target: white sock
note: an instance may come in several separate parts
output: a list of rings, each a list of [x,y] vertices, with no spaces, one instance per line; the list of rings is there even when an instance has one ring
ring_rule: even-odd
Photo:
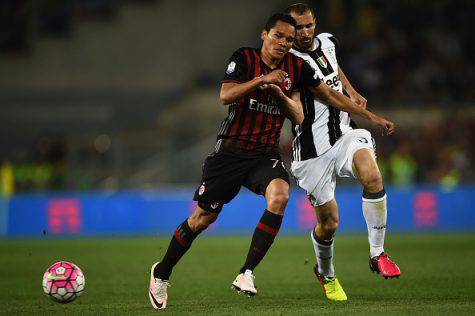
[[[325,244],[320,244],[322,243],[318,243],[313,229],[311,233],[311,238],[313,245],[316,257],[318,269],[318,272],[322,275],[330,277],[334,277],[335,275],[333,263],[333,239],[329,241],[324,240]]]
[[[380,255],[384,250],[384,243],[386,228],[387,213],[386,200],[386,195],[384,189],[377,193],[371,193],[363,192],[362,206],[363,214],[367,224],[368,234],[368,239],[370,247],[370,256],[372,257]]]

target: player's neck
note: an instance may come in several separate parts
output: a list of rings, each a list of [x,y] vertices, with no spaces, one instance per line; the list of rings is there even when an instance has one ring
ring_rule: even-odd
[[[304,52],[311,52],[315,50],[316,48],[315,38],[309,46],[310,47],[303,48],[305,47],[300,47],[296,45],[294,45],[294,47],[297,51]]]
[[[261,51],[261,58],[265,65],[272,69],[276,68],[278,66],[282,60],[283,59],[275,59],[270,56],[270,54],[266,53],[262,48]]]

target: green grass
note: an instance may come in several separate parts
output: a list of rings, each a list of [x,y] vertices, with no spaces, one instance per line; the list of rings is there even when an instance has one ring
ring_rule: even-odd
[[[172,286],[169,290],[169,306],[163,314],[272,315],[359,314],[475,314],[475,235],[416,235],[412,236],[388,236],[385,246],[402,269],[402,278],[395,280],[386,280],[369,272],[367,242],[365,236],[340,236],[336,238],[335,263],[337,274],[349,298],[348,302],[334,303],[325,300],[312,272],[314,259],[313,250],[307,237],[280,236],[267,256],[255,272],[259,295],[252,298],[237,294],[230,289],[230,285],[245,257],[250,237],[201,237],[195,242],[194,246],[177,266],[171,280]],[[35,314],[102,315],[106,314],[157,315],[148,302],[147,292],[150,265],[161,257],[168,243],[168,238],[132,238],[128,239],[83,239],[28,241],[0,241],[0,314]],[[73,303],[62,305],[53,302],[42,294],[41,280],[44,270],[52,263],[60,259],[73,261],[83,269],[87,280],[85,294]]]

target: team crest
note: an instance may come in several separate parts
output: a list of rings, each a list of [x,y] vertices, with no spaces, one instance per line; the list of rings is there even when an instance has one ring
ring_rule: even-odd
[[[199,195],[201,196],[205,191],[205,187],[204,183],[199,187],[198,194]]]
[[[327,68],[328,65],[327,61],[324,56],[322,56],[318,58],[317,61],[320,66],[324,68]]]
[[[292,85],[291,79],[287,76],[284,81],[283,84],[284,87],[287,91],[290,90],[290,89]]]
[[[229,74],[233,73],[235,69],[236,65],[237,64],[233,61],[231,61],[228,66],[226,73]]]

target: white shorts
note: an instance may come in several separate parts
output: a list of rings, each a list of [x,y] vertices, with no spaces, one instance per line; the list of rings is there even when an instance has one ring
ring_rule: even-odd
[[[356,151],[363,148],[368,148],[374,152],[374,143],[370,132],[364,129],[355,129],[349,131],[340,137],[331,149],[322,155],[318,157],[302,161],[296,161],[292,162],[291,169],[292,173],[297,180],[297,184],[306,191],[313,206],[319,206],[325,204],[333,199],[336,185],[336,176],[343,177],[351,177],[355,178],[353,171],[353,156]]]

